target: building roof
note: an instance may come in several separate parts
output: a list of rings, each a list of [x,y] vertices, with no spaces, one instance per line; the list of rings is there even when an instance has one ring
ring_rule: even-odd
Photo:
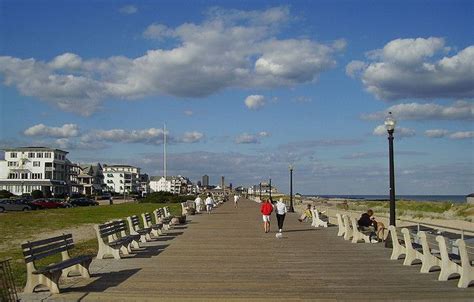
[[[45,151],[56,152],[60,152],[68,154],[69,152],[63,150],[45,147],[41,147],[39,145],[38,147],[32,146],[28,146],[26,147],[8,148],[2,149],[7,152],[11,152],[20,151],[18,152],[27,151]]]
[[[139,168],[134,166],[128,165],[108,165],[104,164],[104,167],[123,167],[130,168],[134,168],[138,169]]]

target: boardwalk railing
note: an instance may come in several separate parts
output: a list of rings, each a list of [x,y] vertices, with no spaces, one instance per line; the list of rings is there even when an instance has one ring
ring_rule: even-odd
[[[0,301],[4,301],[8,302],[13,301],[18,301],[18,298],[14,282],[10,264],[11,259],[8,259],[0,261]]]

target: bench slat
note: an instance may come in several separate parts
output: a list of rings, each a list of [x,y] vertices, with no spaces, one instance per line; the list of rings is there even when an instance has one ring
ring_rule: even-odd
[[[73,243],[71,238],[70,240],[64,240],[46,245],[44,245],[32,248],[28,248],[23,251],[24,256],[29,256],[42,253],[46,251],[52,250],[58,248],[63,248],[67,249],[72,247]]]
[[[22,249],[25,249],[37,246],[46,244],[57,241],[65,240],[71,238],[72,240],[72,234],[65,234],[58,236],[40,240],[34,241],[30,241],[26,242],[21,245]]]
[[[84,256],[81,256],[62,261],[58,263],[52,264],[37,270],[37,271],[33,272],[33,274],[43,274],[47,272],[52,272],[59,271],[66,268],[70,267],[74,265],[79,264],[90,259],[92,259],[92,256],[86,255],[82,255]]]

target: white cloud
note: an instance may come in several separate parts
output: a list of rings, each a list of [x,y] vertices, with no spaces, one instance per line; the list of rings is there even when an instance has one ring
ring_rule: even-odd
[[[83,136],[83,140],[88,142],[99,141],[109,142],[130,143],[158,144],[163,143],[164,133],[163,129],[157,128],[148,128],[150,129],[130,130],[121,129],[99,130],[94,130],[87,134]],[[170,137],[170,142],[174,138]]]
[[[260,142],[259,137],[255,135],[251,134],[244,133],[236,137],[235,142],[237,144],[259,144]]]
[[[402,138],[403,137],[411,137],[415,136],[416,132],[415,130],[409,128],[397,127],[394,133],[394,137]],[[387,136],[388,134],[386,129],[384,125],[378,125],[373,131],[373,135],[380,136]]]
[[[388,108],[384,111],[363,115],[362,118],[368,120],[382,120],[387,116],[388,112],[392,112],[392,113],[396,119],[413,120],[474,120],[474,103],[470,101],[456,101],[450,106],[445,106],[432,103],[423,104],[417,103],[408,103],[395,105]]]
[[[63,138],[78,136],[79,132],[79,127],[75,124],[65,124],[60,127],[49,127],[42,124],[37,124],[25,130],[24,133],[27,136],[43,136]]]
[[[433,129],[429,130],[426,130],[425,132],[425,136],[432,138],[442,138],[448,135],[449,133],[449,131],[442,129]]]
[[[247,97],[244,102],[248,109],[255,110],[261,108],[265,105],[265,97],[262,95],[251,95]]]
[[[54,69],[77,69],[81,67],[82,63],[82,59],[78,55],[71,53],[65,53],[63,54],[58,56],[53,59],[48,65]]]
[[[266,131],[262,131],[257,134],[261,137],[269,137],[270,135],[270,133]]]
[[[449,138],[454,139],[467,139],[474,138],[474,131],[464,131],[460,132],[456,132],[449,135]]]
[[[155,39],[160,40],[164,38],[171,37],[175,35],[174,31],[168,27],[166,25],[153,23],[153,24],[149,25],[143,33],[143,36],[148,39]]]
[[[204,138],[204,134],[200,132],[194,131],[190,132],[185,132],[181,140],[182,142],[187,143],[195,143],[200,141]]]
[[[138,12],[138,8],[136,6],[132,5],[127,5],[120,8],[119,7],[119,12],[123,14],[134,14]]]
[[[469,98],[474,97],[474,45],[469,46],[451,56],[438,57],[446,54],[449,49],[442,38],[431,37],[426,39],[422,38],[412,39],[397,39],[387,43],[383,49],[371,51],[368,55],[368,62],[353,61],[346,66],[346,73],[350,76],[359,76],[367,91],[373,94],[380,99],[387,101],[411,98],[429,99],[438,98]]]
[[[194,114],[195,113],[191,110],[185,110],[184,113],[186,116],[193,116]]]
[[[277,7],[259,11],[247,11],[211,9],[202,23],[185,23],[174,28],[170,28],[159,24],[153,24],[145,30],[144,36],[159,38],[171,36],[175,39],[174,48],[148,50],[144,55],[134,58],[119,56],[95,59],[82,59],[78,54],[66,53],[58,56],[49,62],[5,56],[0,56],[0,73],[6,86],[14,86],[23,95],[35,97],[48,102],[64,110],[86,115],[90,115],[99,108],[105,99],[134,99],[155,95],[168,95],[194,98],[205,97],[227,88],[242,88],[255,89],[290,86],[313,81],[322,73],[335,66],[334,54],[343,49],[344,42],[339,40],[332,43],[324,44],[308,39],[293,38],[277,39],[280,29],[290,17],[288,7]]]

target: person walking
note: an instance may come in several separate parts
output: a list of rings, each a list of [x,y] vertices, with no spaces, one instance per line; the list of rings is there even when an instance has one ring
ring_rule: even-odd
[[[262,214],[263,220],[263,225],[265,233],[268,233],[270,230],[270,216],[273,211],[273,207],[269,200],[264,200],[264,201],[261,206],[260,210]]]
[[[238,207],[238,203],[239,197],[236,193],[234,196],[234,207],[237,208]]]
[[[208,195],[205,201],[206,209],[207,213],[210,214],[213,206],[214,202],[213,198],[212,198],[210,193],[208,193]]]
[[[282,230],[285,218],[287,212],[287,208],[285,203],[283,203],[283,199],[281,197],[276,204],[276,206],[275,204],[277,222],[278,222],[279,233],[282,233]]]
[[[198,195],[194,202],[195,202],[196,212],[199,213],[200,213],[201,208],[202,200],[199,195]]]

